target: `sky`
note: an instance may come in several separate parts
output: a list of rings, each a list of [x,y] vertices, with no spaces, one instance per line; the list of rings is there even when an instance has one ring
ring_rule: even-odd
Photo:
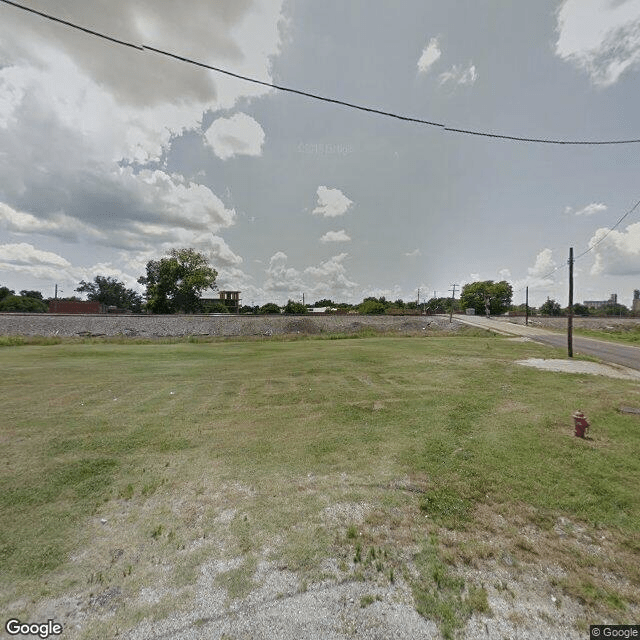
[[[0,286],[42,291],[45,297],[74,295],[80,281],[111,275],[136,290],[147,261],[165,256],[172,248],[192,247],[205,254],[217,271],[220,290],[240,290],[243,304],[324,299],[357,303],[369,295],[411,300],[450,295],[450,289],[478,280],[507,280],[513,285],[513,304],[523,303],[527,286],[531,305],[541,305],[549,296],[567,305],[569,247],[576,254],[574,301],[608,299],[613,292],[628,307],[640,281],[640,206],[613,228],[640,198],[640,145],[551,145],[473,136],[319,101],[224,75],[145,50],[123,47],[0,2]],[[532,138],[571,140],[640,139],[640,0],[539,0],[534,2],[403,0],[113,0],[23,0],[23,4],[120,40],[161,49],[261,81],[461,129]]]

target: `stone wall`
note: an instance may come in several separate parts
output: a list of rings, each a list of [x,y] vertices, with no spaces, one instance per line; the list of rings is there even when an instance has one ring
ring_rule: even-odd
[[[460,326],[455,321],[450,325],[448,318],[435,316],[397,316],[323,315],[280,316],[274,315],[257,316],[213,315],[120,315],[32,314],[6,313],[0,315],[0,335],[49,336],[73,337],[78,336],[114,336],[121,335],[133,337],[204,336],[265,336],[290,334],[355,333],[367,329],[390,332],[411,333],[433,330],[456,330]]]

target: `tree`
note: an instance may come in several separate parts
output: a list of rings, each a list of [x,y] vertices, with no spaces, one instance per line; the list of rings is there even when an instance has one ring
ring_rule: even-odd
[[[157,260],[150,260],[146,266],[146,276],[139,277],[138,282],[146,286],[146,306],[149,311],[156,313],[196,312],[199,308],[201,293],[207,289],[214,289],[217,271],[210,266],[205,256],[190,247],[185,249],[172,249],[168,257]]]
[[[335,304],[332,300],[328,299],[322,299],[317,301],[312,305],[314,308],[329,307],[333,307],[336,305]]]
[[[43,300],[43,295],[40,291],[32,290],[21,290],[20,292],[20,296],[39,300]]]
[[[476,314],[485,314],[488,308],[489,313],[493,315],[498,315],[507,311],[511,305],[512,295],[512,286],[506,281],[495,282],[490,280],[471,283],[464,286],[460,298],[462,309],[471,308],[475,309]]]
[[[358,313],[363,314],[384,314],[386,311],[386,307],[384,303],[379,301],[374,298],[366,298],[357,308]]]
[[[0,301],[0,311],[5,312],[43,313],[48,312],[48,305],[43,301],[28,297],[12,295],[8,295]]]
[[[616,316],[625,317],[629,315],[630,313],[629,309],[626,306],[619,303],[610,303],[601,308],[602,313],[607,316]]]
[[[136,312],[141,312],[142,298],[138,293],[131,289],[127,289],[124,283],[119,281],[114,278],[96,275],[93,282],[88,282],[81,280],[75,291],[82,293],[86,293],[89,301],[99,302],[107,306],[115,306],[119,308],[126,309]]]
[[[574,303],[573,306],[573,314],[576,316],[589,316],[589,309],[584,304],[578,303]]]
[[[244,314],[255,314],[259,313],[259,309],[260,309],[259,305],[252,306],[250,305],[244,305],[239,308],[239,313]]]
[[[8,296],[10,296],[15,295],[15,291],[8,288],[8,287],[4,286],[0,287],[0,300],[2,300]]]
[[[220,301],[216,301],[207,306],[206,311],[208,313],[230,313],[229,308],[224,303]]]
[[[259,310],[259,314],[280,314],[281,311],[279,306],[274,303],[265,303]]]
[[[556,301],[552,299],[547,299],[547,301],[540,306],[539,311],[541,315],[550,316],[560,316],[562,313],[562,309],[560,304]]]
[[[308,312],[306,306],[301,303],[289,299],[286,305],[282,311],[286,314],[304,314]]]

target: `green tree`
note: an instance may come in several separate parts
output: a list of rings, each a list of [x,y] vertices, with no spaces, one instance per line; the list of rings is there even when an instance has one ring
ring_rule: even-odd
[[[89,301],[99,302],[107,306],[114,306],[124,309],[128,309],[135,312],[140,312],[142,305],[142,299],[141,295],[131,289],[126,288],[125,284],[114,278],[96,275],[93,282],[88,282],[81,280],[75,291],[82,293],[86,293]]]
[[[239,308],[239,313],[244,314],[256,314],[258,313],[260,308],[259,305],[252,306],[250,305],[244,305]]]
[[[222,302],[218,301],[213,303],[208,307],[207,311],[210,313],[230,313],[229,308]]]
[[[541,315],[550,316],[562,316],[562,309],[560,304],[556,301],[552,299],[547,299],[547,301],[540,306],[539,311]]]
[[[171,250],[170,255],[159,260],[150,260],[146,266],[146,276],[139,277],[138,282],[146,286],[146,308],[153,313],[174,313],[178,312],[189,313],[197,312],[200,305],[200,296],[205,289],[214,289],[217,271],[210,266],[205,256],[191,248]]]
[[[21,290],[20,292],[20,296],[39,300],[43,300],[43,295],[40,291],[32,290]]]
[[[379,301],[374,298],[369,298],[364,300],[357,308],[358,313],[363,314],[384,314],[386,311],[386,307],[384,303]]]
[[[601,308],[601,313],[607,316],[618,316],[625,317],[629,315],[630,313],[629,309],[624,305],[617,303],[610,303]]]
[[[260,307],[259,312],[261,314],[280,314],[281,310],[277,304],[273,303],[267,303]]]
[[[317,301],[312,305],[314,308],[329,307],[335,307],[335,303],[332,300],[328,299],[322,299]]]
[[[15,291],[8,288],[8,287],[4,286],[0,287],[0,300],[2,300],[8,296],[10,296],[15,295]]]
[[[43,313],[48,311],[48,305],[43,301],[28,297],[12,295],[8,295],[0,301],[0,311],[5,312]]]
[[[304,314],[308,312],[306,306],[301,303],[289,299],[286,305],[282,311],[286,314]]]
[[[589,309],[584,304],[578,303],[574,303],[573,308],[573,314],[576,316],[588,316],[589,314]]]
[[[513,291],[511,285],[505,281],[495,282],[491,280],[481,281],[468,284],[463,287],[460,298],[460,302],[463,309],[471,308],[475,309],[476,314],[485,314],[488,306],[489,313],[493,315],[498,315],[507,311],[511,304]]]

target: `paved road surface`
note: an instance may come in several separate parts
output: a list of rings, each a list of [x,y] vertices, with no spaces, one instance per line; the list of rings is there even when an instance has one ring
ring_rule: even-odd
[[[640,347],[638,347],[589,338],[573,336],[573,348],[574,354],[582,354],[592,356],[607,362],[616,364],[634,369],[640,370]],[[567,354],[567,335],[535,327],[521,325],[503,320],[489,319],[477,316],[465,317],[456,316],[456,319],[463,323],[487,329],[505,334],[527,337],[540,342],[564,349]]]

